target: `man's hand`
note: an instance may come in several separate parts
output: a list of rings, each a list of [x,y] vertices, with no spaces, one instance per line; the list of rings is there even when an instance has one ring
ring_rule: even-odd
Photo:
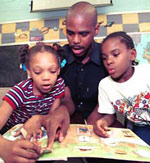
[[[34,163],[39,158],[40,154],[40,147],[39,147],[33,143],[28,140],[18,139],[20,140],[12,141],[4,139],[3,139],[3,142],[0,143],[1,144],[0,157],[2,157],[3,160],[8,163]],[[3,148],[3,152],[2,150]],[[1,140],[2,142],[2,139]]]
[[[58,107],[54,112],[49,114],[50,115],[45,116],[42,122],[42,126],[44,126],[47,131],[48,139],[48,143],[47,147],[50,149],[52,149],[53,144],[55,139],[57,139],[61,142],[62,142],[67,133],[68,128],[70,123],[70,116],[68,111],[65,105],[62,105]]]
[[[37,135],[39,139],[39,137],[42,137],[41,122],[42,115],[35,115],[31,117],[23,126],[23,127],[26,131],[27,132],[27,136],[24,138],[30,140],[33,135],[33,140],[36,141],[37,139]],[[17,135],[21,134],[21,130],[20,130],[13,136],[19,136]]]

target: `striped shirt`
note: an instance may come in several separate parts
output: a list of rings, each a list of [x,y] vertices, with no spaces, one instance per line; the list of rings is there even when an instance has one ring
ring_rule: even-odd
[[[64,81],[62,78],[58,78],[55,85],[49,93],[43,95],[35,96],[33,93],[33,83],[32,79],[27,79],[19,83],[10,89],[8,93],[4,96],[3,100],[7,101],[12,107],[14,109],[13,112],[7,122],[6,127],[8,129],[19,123],[24,123],[30,118],[34,115],[40,114],[41,115],[49,114],[48,113],[55,99],[62,97],[64,94],[64,88],[65,86]]]

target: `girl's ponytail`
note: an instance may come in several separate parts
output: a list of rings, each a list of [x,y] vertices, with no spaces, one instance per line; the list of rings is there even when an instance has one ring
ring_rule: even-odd
[[[24,45],[19,48],[20,60],[20,68],[24,70],[25,71],[26,71],[27,59],[27,54],[28,56],[30,52],[29,47],[29,45],[25,44],[27,45]]]
[[[66,58],[66,53],[62,46],[58,45],[60,44],[55,43],[51,46],[57,51],[58,56],[60,60],[60,64],[62,69],[66,64],[67,63]]]

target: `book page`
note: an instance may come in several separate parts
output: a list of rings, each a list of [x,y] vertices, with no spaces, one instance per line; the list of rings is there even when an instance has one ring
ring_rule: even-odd
[[[114,159],[121,160],[142,161],[149,162],[150,160],[150,146],[149,146],[129,129],[121,128],[109,128],[108,134],[109,133],[110,134],[110,138],[102,138],[94,134],[93,129],[91,125],[85,126],[87,125],[72,124],[69,128],[66,136],[63,142],[61,143],[60,143],[56,141],[53,146],[53,151],[50,153],[46,153],[41,155],[39,159],[39,161],[48,160],[67,160],[68,157],[92,157],[99,158]],[[41,147],[46,147],[47,143],[47,135],[45,130],[43,130],[43,137],[37,141],[38,145],[43,146]],[[10,130],[5,134],[4,135],[5,138],[13,140],[17,138],[13,138],[14,131],[18,129],[17,128],[16,125],[14,128]],[[19,124],[18,127],[19,129]]]

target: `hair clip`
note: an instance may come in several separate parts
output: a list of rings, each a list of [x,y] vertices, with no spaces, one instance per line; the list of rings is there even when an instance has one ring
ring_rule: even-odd
[[[58,50],[58,46],[57,45],[53,45],[54,50],[58,51],[56,50]]]
[[[30,51],[32,47],[29,46],[28,49],[28,51]]]
[[[27,69],[26,67],[25,64],[20,64],[20,69],[23,69],[26,73]]]
[[[66,59],[63,59],[61,63],[61,68],[65,67],[66,63],[67,63]]]

